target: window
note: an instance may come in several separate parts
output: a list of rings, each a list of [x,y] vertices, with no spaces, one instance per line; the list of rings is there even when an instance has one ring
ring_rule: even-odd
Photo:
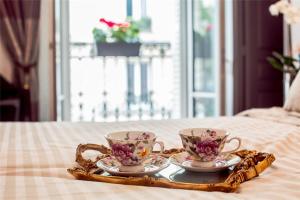
[[[59,119],[77,121],[117,121],[147,119],[163,119],[185,117],[195,117],[216,116],[220,114],[220,50],[221,46],[220,35],[220,5],[220,0],[194,0],[190,1],[170,0],[113,0],[107,1],[101,0],[77,1],[59,1],[56,8],[57,52],[57,111]],[[92,32],[93,28],[102,26],[98,19],[105,18],[112,21],[122,22],[129,17],[135,20],[144,20],[145,26],[141,27],[139,54],[132,56],[113,55],[105,56],[99,54],[101,48],[95,44]],[[187,110],[186,114],[180,111]],[[183,51],[189,52],[185,55]]]
[[[68,66],[63,66],[69,68],[69,83],[64,79],[62,83],[69,86],[69,97],[65,95],[59,95],[64,98],[69,98],[69,105],[64,105],[69,108],[69,118],[73,121],[116,121],[144,119],[157,119],[178,118],[180,114],[179,101],[180,95],[179,84],[180,86],[179,63],[179,1],[175,0],[164,0],[166,1],[154,0],[149,1],[143,0],[113,0],[107,1],[91,0],[89,1],[69,1],[66,6],[69,12],[69,16],[66,20],[68,25],[69,37],[65,37],[64,40],[68,40],[69,48]],[[140,39],[141,44],[138,55],[130,56],[124,56],[120,55],[114,56],[103,56],[98,54],[92,32],[94,27],[104,27],[99,21],[100,18],[118,22],[123,22],[128,16],[135,20],[139,20],[144,19],[147,23],[143,30],[141,28]],[[161,13],[165,12],[167,9],[169,14],[161,18]],[[62,59],[67,59],[65,55]],[[63,111],[64,107],[59,110]]]
[[[192,87],[193,117],[215,116],[219,114],[219,66],[219,51],[220,47],[219,36],[219,0],[213,0],[208,1],[204,0],[193,0],[192,10],[193,12],[192,20],[193,28],[193,67],[192,74],[193,80]]]

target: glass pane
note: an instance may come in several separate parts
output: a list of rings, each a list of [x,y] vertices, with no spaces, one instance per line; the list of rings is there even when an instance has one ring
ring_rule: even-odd
[[[209,92],[214,92],[216,89],[215,79],[216,69],[216,56],[214,53],[214,46],[216,42],[215,32],[217,31],[217,22],[216,18],[217,6],[216,7],[217,0],[209,0],[211,1],[203,0],[193,0],[193,29],[194,49],[194,66],[193,71],[194,85],[194,91]]]
[[[216,104],[219,102],[217,101],[218,95],[218,80],[219,50],[219,6],[219,0],[193,0],[193,70],[193,92],[192,96],[194,97],[193,111],[194,117],[198,117],[213,116],[217,115],[218,110]]]
[[[193,117],[197,117],[214,116],[215,114],[215,103],[216,103],[214,98],[194,98],[193,100],[194,110]]]
[[[179,118],[180,83],[179,52],[179,0],[114,0],[106,1],[92,0],[82,1],[70,1],[70,53],[71,105],[71,117],[73,121],[120,121],[146,119]],[[139,39],[140,45],[136,55],[125,56],[119,52],[125,53],[134,47],[130,43],[126,43],[119,46],[111,46],[111,40],[104,40],[101,45],[96,46],[92,32],[94,27],[107,32],[108,27],[98,21],[101,17],[117,23],[126,21],[127,16],[131,15],[133,21],[138,21],[140,30]],[[108,54],[104,54],[105,49],[114,49]],[[168,14],[162,18],[160,14],[168,10]],[[108,31],[107,37],[113,34]]]

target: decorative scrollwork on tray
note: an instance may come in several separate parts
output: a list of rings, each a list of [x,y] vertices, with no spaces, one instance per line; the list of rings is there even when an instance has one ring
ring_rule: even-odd
[[[108,156],[110,153],[111,155],[111,150],[103,145],[93,144],[79,144],[76,151],[76,158],[75,160],[82,168],[88,172],[92,170],[93,169],[97,168],[96,163],[101,159]],[[90,159],[85,159],[82,154],[88,150],[92,150],[100,152],[100,154],[96,157],[95,161],[93,161]]]
[[[201,184],[195,183],[187,183],[171,181],[164,178],[150,177],[147,176],[143,177],[129,177],[109,176],[105,176],[94,172],[100,172],[96,165],[96,162],[105,157],[111,155],[111,150],[103,145],[91,144],[81,144],[77,146],[76,155],[76,161],[79,165],[79,167],[75,167],[68,169],[68,172],[74,176],[77,179],[92,181],[105,182],[119,184],[134,185],[138,185],[169,188],[194,190],[209,191],[234,192],[238,188],[240,184],[256,177],[274,162],[275,158],[273,154],[264,153],[253,150],[243,150],[233,153],[239,156],[243,160],[238,164],[237,164],[231,173],[224,182],[220,183]],[[82,153],[88,150],[93,150],[101,152],[94,161],[84,158]],[[167,158],[174,154],[185,151],[181,148],[178,149],[174,148],[173,149],[165,150],[162,155]],[[152,152],[156,154],[160,152]]]

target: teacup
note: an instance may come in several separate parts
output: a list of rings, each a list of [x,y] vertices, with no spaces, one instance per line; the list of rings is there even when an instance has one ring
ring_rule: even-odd
[[[229,134],[225,130],[208,128],[192,128],[190,129],[185,129],[180,131],[179,134],[181,138],[184,149],[192,156],[193,160],[191,164],[195,167],[209,167],[213,165],[215,159],[222,154],[223,155],[229,154],[239,149],[241,145],[241,139],[237,137],[233,137],[228,139]],[[238,140],[238,146],[232,150],[224,152],[222,152],[225,144],[230,142],[233,140]]]
[[[134,131],[123,131],[121,132],[114,132],[107,135],[105,137],[108,142],[110,147],[112,151],[112,154],[122,166],[118,169],[121,171],[132,172],[138,172],[144,170],[143,162],[147,159],[152,152],[153,148],[156,143],[160,145],[160,152],[162,153],[164,149],[164,142],[156,141],[156,137],[154,133],[150,132]]]

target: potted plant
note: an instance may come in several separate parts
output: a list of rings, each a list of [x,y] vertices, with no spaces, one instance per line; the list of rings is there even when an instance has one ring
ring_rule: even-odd
[[[276,2],[269,7],[269,10],[272,16],[279,16],[281,13],[286,23],[287,28],[288,50],[287,55],[284,55],[277,52],[273,52],[271,56],[267,57],[268,62],[276,69],[277,69],[290,76],[290,80],[289,84],[292,85],[291,84],[296,76],[300,69],[300,47],[295,54],[299,57],[295,58],[293,54],[292,42],[291,31],[291,26],[294,24],[298,23],[300,20],[300,9],[291,4],[291,2],[286,0],[281,0]]]
[[[290,82],[289,84],[291,85],[296,76],[300,69],[300,56],[299,54],[299,59],[297,59],[291,56],[285,56],[277,52],[273,52],[272,55],[272,56],[267,57],[268,62],[276,69],[280,70],[281,71],[290,75]]]
[[[139,22],[128,19],[128,21],[122,23],[118,23],[101,18],[100,22],[105,25],[104,29],[102,28],[93,28],[93,35],[96,43],[97,49],[97,56],[125,56],[127,57],[132,56],[139,56],[139,52],[141,44],[139,41],[139,35],[140,31],[139,26]]]

